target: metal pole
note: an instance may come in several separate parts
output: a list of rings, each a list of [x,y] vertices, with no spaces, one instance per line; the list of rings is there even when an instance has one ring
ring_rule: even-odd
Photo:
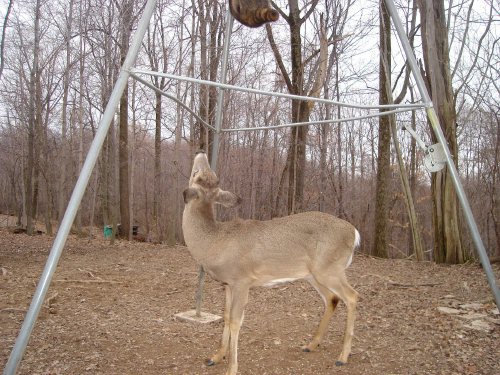
[[[156,92],[172,100],[176,103],[182,107],[187,111],[205,126],[210,129],[215,131],[215,128],[204,120],[194,111],[180,100],[176,97],[167,93],[167,92],[162,90],[151,83],[133,73],[131,70],[131,77],[148,87],[152,89]]]
[[[341,107],[361,109],[377,109],[412,108],[421,108],[425,105],[419,104],[406,103],[396,104],[387,104],[381,105],[379,104],[367,105],[344,103],[329,99],[304,96],[284,93],[282,92],[274,92],[239,86],[212,81],[204,80],[186,76],[182,76],[168,73],[134,68],[131,71],[132,74],[137,75],[142,74],[168,78],[196,84],[200,84],[222,88],[226,90],[232,90],[260,95],[291,99],[312,101],[318,103],[333,104]]]
[[[145,33],[149,25],[150,19],[155,8],[156,0],[148,0],[136,33],[132,42],[126,58],[107,105],[95,137],[92,143],[71,197],[42,274],[31,303],[3,373],[5,375],[14,375],[17,371],[44,300],[71,227],[101,149],[120,99],[129,77],[128,69],[134,64]]]
[[[220,86],[219,89],[216,104],[216,112],[214,137],[211,156],[211,168],[215,171],[217,168],[217,162],[219,149],[221,129],[222,127],[222,111],[224,96],[224,89]],[[224,45],[221,69],[221,74],[220,78],[223,84],[225,84],[227,80],[227,65],[229,53],[229,49],[232,30],[234,20],[228,8],[226,15],[226,33],[224,39]],[[196,294],[196,316],[201,317],[201,309],[205,276],[205,272],[202,266],[199,267],[198,282],[198,286]]]
[[[215,129],[211,158],[211,168],[215,171],[217,168],[217,163],[220,139],[220,135],[222,126],[222,117],[223,103],[225,91],[221,86],[219,88],[216,105]],[[224,40],[224,47],[222,59],[221,72],[220,79],[222,84],[226,84],[227,78],[227,67],[232,29],[234,20],[228,8],[226,15],[226,34]]]
[[[461,183],[460,178],[444,135],[440,125],[439,120],[431,101],[414,55],[397,12],[396,8],[392,0],[385,0],[387,7],[392,19],[402,45],[422,98],[427,105],[426,111],[433,130],[437,138],[443,147],[448,168],[453,181],[457,196],[461,205],[467,222],[483,268],[486,274],[488,282],[498,308],[500,309],[500,292],[484,245],[467,198]]]

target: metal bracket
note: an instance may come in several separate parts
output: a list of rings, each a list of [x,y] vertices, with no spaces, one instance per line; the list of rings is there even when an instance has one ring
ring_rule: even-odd
[[[423,163],[426,169],[430,172],[436,172],[444,168],[446,164],[446,158],[445,154],[444,149],[441,143],[437,143],[430,146],[426,145],[413,129],[402,126],[402,130],[407,130],[414,139],[415,139],[419,147],[425,154],[424,158]]]
[[[423,163],[427,170],[431,172],[436,172],[443,169],[446,164],[446,159],[444,149],[441,143],[437,143],[431,146],[427,146],[425,154]]]

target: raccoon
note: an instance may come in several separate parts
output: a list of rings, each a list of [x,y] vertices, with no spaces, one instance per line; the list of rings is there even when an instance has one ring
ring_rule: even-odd
[[[279,19],[279,13],[274,9],[271,6],[270,0],[229,0],[230,11],[234,18],[247,27],[258,27],[266,23],[275,21]]]

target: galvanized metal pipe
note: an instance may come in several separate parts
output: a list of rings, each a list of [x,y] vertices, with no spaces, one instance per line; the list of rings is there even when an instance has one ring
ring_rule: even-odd
[[[211,167],[215,172],[217,169],[217,165],[221,130],[223,117],[222,115],[225,90],[222,85],[225,85],[227,80],[227,67],[229,56],[229,51],[232,29],[234,20],[231,14],[228,6],[226,17],[226,32],[224,40],[224,45],[220,75],[221,85],[217,87],[219,88],[216,104],[215,127],[214,139],[212,147],[211,162]]]
[[[283,98],[317,102],[322,103],[336,105],[341,107],[361,109],[383,109],[406,108],[422,108],[423,104],[412,104],[408,103],[404,104],[370,105],[365,105],[345,103],[323,98],[318,98],[282,93],[273,92],[262,90],[226,84],[194,78],[193,77],[181,76],[163,72],[157,72],[141,69],[132,69],[131,72],[138,75],[140,74],[151,75],[184,81],[192,83],[218,87],[224,89],[256,94]]]
[[[218,85],[219,89],[216,104],[215,128],[212,148],[211,161],[211,169],[216,170],[217,168],[218,155],[220,142],[220,138],[222,126],[222,114],[224,95],[224,88]],[[230,12],[228,7],[226,15],[226,32],[224,40],[224,45],[220,77],[222,84],[225,84],[227,80],[227,66],[229,54],[230,41],[231,37],[233,24],[234,20]],[[205,271],[201,265],[199,269],[197,292],[195,298],[196,306],[195,308],[197,317],[201,316],[201,310],[205,277]]]
[[[230,128],[222,129],[221,132],[233,132],[250,131],[265,130],[294,127],[310,125],[333,124],[366,119],[400,113],[411,111],[415,109],[411,109],[405,108],[407,109],[385,111],[383,112],[379,112],[363,116],[359,116],[346,118],[336,119],[314,120],[304,122],[290,123],[283,124],[258,127],[236,128]]]
[[[148,87],[152,89],[156,92],[172,100],[181,106],[205,126],[210,129],[216,131],[215,127],[209,124],[204,120],[194,111],[185,104],[180,100],[174,96],[160,89],[150,82],[149,82],[135,74],[130,72],[131,77]]]
[[[397,12],[397,10],[392,0],[385,0],[386,5],[392,19],[414,77],[421,96],[424,102],[428,104],[426,110],[432,128],[438,140],[443,147],[448,168],[454,184],[455,190],[471,233],[481,263],[486,274],[487,280],[495,300],[497,306],[500,310],[500,293],[485,247],[483,243],[475,220],[463,187],[460,181],[460,178],[449,149],[437,115],[428,92],[416,60]]]
[[[97,131],[74,189],[45,266],[31,303],[3,373],[5,375],[14,375],[17,371],[46,295],[73,222],[104,141],[116,109],[129,77],[128,69],[134,64],[140,47],[156,4],[156,0],[148,0],[134,37],[119,76],[116,82]]]

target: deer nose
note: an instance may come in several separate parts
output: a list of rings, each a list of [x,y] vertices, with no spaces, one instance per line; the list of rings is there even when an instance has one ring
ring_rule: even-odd
[[[196,153],[193,164],[193,171],[197,171],[210,169],[210,167],[206,153],[204,151],[200,151]]]

